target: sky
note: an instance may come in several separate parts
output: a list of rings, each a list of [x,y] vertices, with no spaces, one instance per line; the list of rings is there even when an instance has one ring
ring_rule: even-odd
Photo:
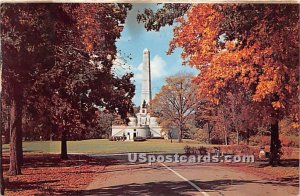
[[[168,26],[163,28],[158,32],[151,31],[147,32],[143,26],[143,23],[139,24],[136,19],[136,16],[139,10],[142,11],[146,8],[157,9],[157,4],[133,4],[133,8],[128,14],[123,31],[122,31],[120,39],[118,39],[116,44],[119,51],[119,56],[116,61],[122,63],[126,62],[126,65],[122,67],[120,72],[125,71],[132,71],[134,74],[134,83],[136,86],[135,98],[134,96],[133,101],[138,107],[140,105],[141,83],[143,49],[148,48],[150,52],[150,59],[152,86],[152,99],[165,83],[165,78],[169,76],[174,75],[179,72],[197,73],[197,71],[187,66],[182,66],[181,51],[180,49],[176,49],[174,53],[170,55],[165,54],[173,35],[173,27]],[[128,56],[132,58],[125,58]]]

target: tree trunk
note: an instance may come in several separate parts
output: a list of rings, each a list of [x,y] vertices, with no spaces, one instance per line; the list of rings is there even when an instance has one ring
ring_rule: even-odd
[[[237,129],[236,133],[237,141],[237,145],[239,145],[239,131]]]
[[[172,132],[170,131],[168,131],[168,136],[171,140],[171,144],[172,142],[172,138],[173,140],[172,136]]]
[[[3,100],[3,93],[2,89],[3,85],[2,74],[2,52],[1,37],[0,39],[0,116],[0,134],[1,138],[0,143],[0,194],[1,196],[4,195],[4,191],[5,187],[4,186],[3,169],[2,165],[3,165],[2,147],[2,132],[3,114],[3,110],[2,106]],[[1,9],[1,4],[0,7]]]
[[[249,144],[250,140],[249,142],[250,138],[250,131],[251,130],[247,129],[247,145],[249,145]]]
[[[65,130],[62,131],[61,140],[61,154],[60,158],[63,160],[67,160],[68,159],[67,150],[67,135]]]
[[[17,119],[14,120],[16,120],[16,124],[17,138],[16,136],[17,142],[17,151],[18,161],[21,166],[23,165],[23,156],[22,139],[22,123],[23,105],[22,103],[19,99],[16,103]]]
[[[8,144],[10,139],[10,107],[9,98],[4,96],[5,95],[3,92],[1,99],[2,104],[1,105],[2,119],[1,119],[4,126],[2,131],[2,135],[4,135],[5,139],[4,144]]]
[[[9,110],[5,111],[7,112],[7,118],[4,120],[6,121],[5,125],[6,123],[5,128],[5,144],[9,144],[10,138],[10,126],[11,128],[10,124],[11,120],[10,119],[10,114]],[[3,135],[3,132],[2,133]]]
[[[278,121],[275,122],[275,123],[271,125],[271,135],[270,152],[270,156],[269,163],[273,166],[278,166],[280,163],[280,157],[281,143],[279,139],[279,128]]]
[[[181,143],[182,143],[182,136],[183,130],[182,126],[180,126],[179,131],[178,138],[178,142]]]
[[[208,123],[208,144],[211,144],[211,139],[212,125],[211,127],[210,123]]]
[[[225,145],[228,145],[228,140],[226,127],[224,127],[224,137]]]
[[[3,163],[2,158],[3,160],[2,151],[2,137],[0,140],[0,194],[1,196],[4,195],[4,191],[5,187],[4,186],[3,169],[2,165]],[[2,98],[2,93],[0,90],[0,110],[1,114],[0,119],[0,136],[2,136],[2,122],[3,118],[2,113],[3,115],[2,106],[2,102],[3,96]],[[1,75],[1,70],[0,73]],[[0,45],[1,47],[1,43]]]
[[[21,173],[21,166],[19,158],[20,158],[20,155],[17,154],[20,153],[20,151],[16,149],[19,147],[17,143],[18,141],[18,133],[19,129],[17,129],[17,120],[19,115],[18,112],[17,105],[15,100],[12,100],[11,103],[10,118],[11,116],[10,139],[10,164],[8,174],[11,175],[20,175]]]

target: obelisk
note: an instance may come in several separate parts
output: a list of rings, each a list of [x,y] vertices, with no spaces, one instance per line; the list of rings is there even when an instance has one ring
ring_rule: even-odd
[[[143,59],[142,76],[142,80],[141,97],[141,109],[144,104],[144,103],[149,104],[150,100],[152,99],[151,94],[151,78],[150,61],[150,52],[146,47],[143,52]]]

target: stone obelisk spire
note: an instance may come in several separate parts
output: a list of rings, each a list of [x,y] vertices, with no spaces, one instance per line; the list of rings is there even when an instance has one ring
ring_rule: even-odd
[[[150,100],[152,99],[151,94],[151,78],[150,61],[150,52],[146,47],[143,52],[143,59],[142,76],[142,80],[141,97],[141,109],[144,104],[144,102],[147,104],[149,104]]]

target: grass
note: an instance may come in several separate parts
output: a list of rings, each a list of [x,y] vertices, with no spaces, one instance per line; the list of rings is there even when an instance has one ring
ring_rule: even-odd
[[[219,146],[221,145],[213,145],[201,144],[194,140],[183,140],[183,143],[179,143],[175,140],[172,144],[170,141],[161,139],[150,139],[146,141],[142,142],[110,141],[106,139],[89,139],[91,140],[71,141],[67,142],[68,149],[68,153],[91,154],[96,153],[103,154],[120,153],[137,152],[160,153],[183,153],[185,145],[194,146],[203,146],[208,147]],[[23,142],[23,151],[30,153],[43,153],[60,154],[60,141],[34,141],[28,142]],[[284,158],[294,158],[299,159],[299,148],[291,148],[292,152],[290,155],[284,156]],[[4,143],[3,148],[4,152],[8,153],[9,149],[9,145]],[[233,146],[223,146],[227,149]],[[257,152],[259,151],[257,146],[252,148],[257,148]]]
[[[157,139],[149,140],[142,142],[135,142],[109,141],[106,139],[90,139],[92,140],[72,141],[68,141],[68,153],[85,153],[90,154],[97,153],[101,153],[105,154],[110,153],[116,153],[139,152],[164,153],[184,153],[184,145],[195,146],[204,146],[192,140],[184,140],[182,144],[175,141],[171,144],[169,140]],[[23,142],[23,148],[24,152],[39,153],[60,153],[60,141],[33,141],[31,142]],[[8,150],[8,146],[6,143],[4,146],[4,150]]]

